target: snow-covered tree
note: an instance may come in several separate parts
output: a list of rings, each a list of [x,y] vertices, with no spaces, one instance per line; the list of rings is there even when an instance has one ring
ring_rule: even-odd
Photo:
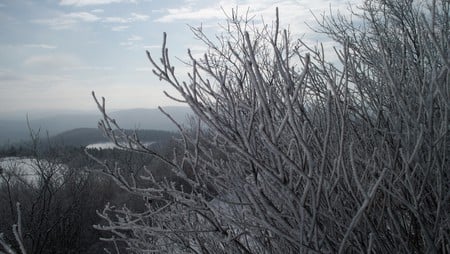
[[[103,207],[106,201],[112,199],[111,188],[108,188],[107,181],[103,181],[93,174],[89,174],[81,165],[87,158],[83,154],[82,150],[73,150],[48,143],[41,142],[38,133],[33,132],[30,127],[30,132],[32,140],[25,157],[6,157],[0,158],[0,254],[27,253],[31,254],[62,253],[95,253],[103,249],[102,244],[93,245],[98,242],[99,232],[92,228],[92,224],[97,223],[101,219],[96,216],[95,211]]]
[[[123,132],[105,110],[105,101],[94,97],[104,118],[99,125],[118,146],[159,158],[173,174],[171,178],[158,179],[149,167],[144,175],[128,174],[116,165],[101,161],[104,173],[111,175],[122,188],[142,198],[146,208],[140,211],[107,205],[100,215],[106,222],[97,229],[110,231],[114,237],[105,240],[112,241],[118,250],[124,246],[132,253],[384,253],[442,253],[450,251],[449,121],[450,81],[449,43],[450,39],[449,1],[369,0],[352,13],[352,18],[338,15],[319,19],[322,31],[340,45],[334,49],[340,63],[328,63],[322,45],[314,47],[292,37],[289,32],[280,28],[278,14],[272,25],[257,26],[234,12],[229,16],[223,33],[214,39],[208,38],[201,28],[193,28],[194,35],[208,46],[204,57],[197,59],[189,53],[192,70],[187,80],[181,81],[168,55],[165,34],[160,59],[148,54],[156,75],[178,90],[180,98],[171,98],[188,104],[197,119],[189,126],[180,126],[182,138],[172,157],[162,156],[139,142],[138,137]]]

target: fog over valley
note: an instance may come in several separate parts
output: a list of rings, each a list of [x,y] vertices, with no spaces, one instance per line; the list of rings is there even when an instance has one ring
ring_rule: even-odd
[[[101,114],[97,112],[86,112],[88,113],[72,112],[64,114],[58,112],[42,112],[35,115],[30,113],[28,116],[30,128],[35,132],[40,131],[41,136],[46,137],[48,132],[49,136],[55,136],[63,132],[79,128],[97,128],[98,121],[102,118]],[[171,122],[166,116],[157,109],[130,109],[111,112],[111,117],[114,117],[122,128],[128,129],[151,130],[177,131],[176,125]],[[30,131],[28,127],[26,115],[14,114],[10,114],[0,119],[0,145],[13,144],[22,141],[30,140]],[[178,123],[186,123],[187,117],[191,112],[189,108],[185,107],[176,107],[163,107],[163,109],[173,117]]]

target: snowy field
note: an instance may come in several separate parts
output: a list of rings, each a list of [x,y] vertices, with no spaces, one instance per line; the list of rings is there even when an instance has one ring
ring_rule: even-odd
[[[1,170],[0,185],[4,183],[4,181],[11,181],[13,182],[18,181],[26,184],[35,186],[39,185],[40,179],[48,178],[52,178],[58,182],[62,182],[63,180],[64,173],[67,172],[67,166],[62,164],[51,163],[45,160],[39,160],[22,157],[5,157],[0,159],[0,166]]]
[[[87,146],[86,145],[86,149],[99,149],[97,150],[104,149],[112,149],[116,148],[117,149],[122,149],[118,147],[117,146],[117,145],[111,142],[103,142],[101,143],[97,143],[91,144]],[[156,143],[154,142],[144,142],[143,144],[147,147],[149,147],[154,144]]]

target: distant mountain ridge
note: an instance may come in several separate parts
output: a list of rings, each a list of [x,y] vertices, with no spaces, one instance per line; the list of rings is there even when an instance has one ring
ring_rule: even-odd
[[[55,136],[63,132],[76,129],[89,128],[96,128],[98,122],[102,117],[99,113],[95,114],[85,113],[76,113],[78,114],[56,115],[30,120],[30,127],[35,131],[40,130],[41,136],[46,136],[47,131],[50,136]],[[109,115],[116,120],[119,125],[125,129],[135,129],[175,131],[177,130],[176,126],[162,113],[157,109],[129,109],[111,112]],[[0,119],[0,146],[9,143],[14,143],[29,140],[30,136],[27,124],[26,119],[20,120]],[[162,108],[173,117],[176,121],[181,123],[186,122],[187,116],[193,113],[188,107],[181,107],[172,106]]]

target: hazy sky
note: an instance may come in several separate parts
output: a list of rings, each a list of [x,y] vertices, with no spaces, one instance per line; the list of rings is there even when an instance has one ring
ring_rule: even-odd
[[[151,66],[146,57],[145,50],[149,50],[158,57],[164,31],[168,33],[168,45],[172,56],[184,58],[188,47],[200,54],[202,47],[193,37],[187,25],[197,26],[201,24],[212,32],[217,31],[220,23],[225,23],[222,9],[228,12],[238,5],[240,10],[250,9],[250,13],[257,19],[263,17],[266,22],[270,22],[274,17],[275,7],[279,7],[282,24],[288,24],[296,35],[324,40],[313,36],[305,23],[315,24],[310,11],[318,14],[328,11],[331,7],[343,10],[348,6],[348,1],[302,0],[281,0],[277,1],[253,0],[216,1],[200,0],[51,0],[31,1],[23,0],[0,0],[0,112],[65,109],[91,110],[96,108],[90,95],[93,89],[98,95],[105,96],[110,108],[135,108],[140,107],[151,108],[160,105],[171,105],[175,104],[163,95],[163,90],[174,93],[167,84],[159,81],[151,72]],[[178,73],[183,74],[189,70],[179,63]]]

